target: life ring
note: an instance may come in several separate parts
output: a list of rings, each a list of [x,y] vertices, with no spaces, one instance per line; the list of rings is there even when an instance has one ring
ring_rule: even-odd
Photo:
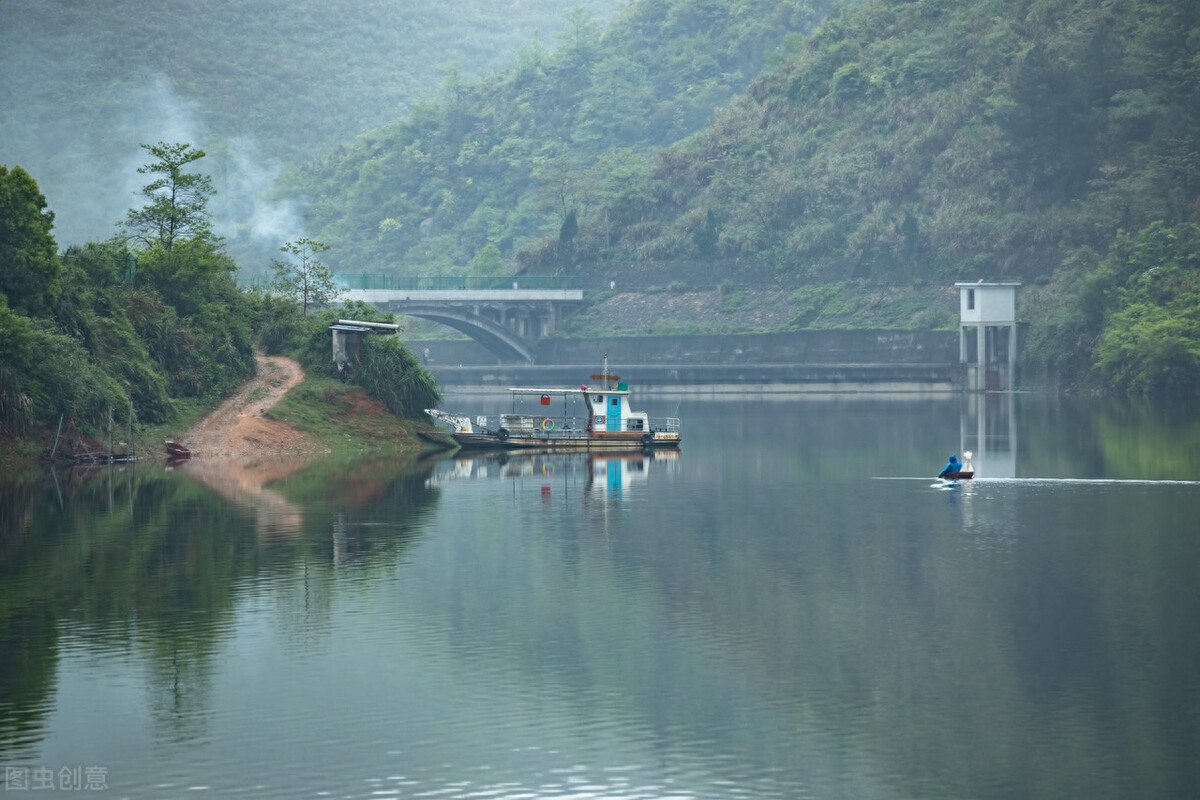
[[[543,431],[549,432],[553,431],[555,427],[555,421],[551,418],[544,418],[541,425]]]
[[[509,437],[509,431],[503,427],[498,430],[498,438],[502,441],[506,441]]]

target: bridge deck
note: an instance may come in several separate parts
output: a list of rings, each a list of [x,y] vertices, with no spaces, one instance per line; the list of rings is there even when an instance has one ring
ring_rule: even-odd
[[[340,299],[373,303],[434,302],[455,303],[506,302],[578,302],[583,300],[583,290],[579,288],[450,289],[417,289],[398,288],[394,289],[351,289],[342,291]]]

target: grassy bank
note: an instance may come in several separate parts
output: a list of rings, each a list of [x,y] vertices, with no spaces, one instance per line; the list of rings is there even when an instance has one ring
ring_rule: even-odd
[[[329,378],[309,376],[263,416],[291,425],[309,436],[330,453],[349,454],[420,454],[429,445],[417,436],[417,430],[425,426],[415,421],[396,417],[359,387],[349,386]],[[180,439],[185,432],[218,407],[220,400],[212,403],[190,401],[176,402],[176,417],[169,422],[157,425],[135,426],[133,437],[134,451],[151,459],[164,457],[161,443],[167,439]],[[54,440],[54,430],[37,430],[22,438],[0,437],[0,468],[7,472],[40,468],[40,461]],[[122,424],[114,433],[115,450],[123,453],[127,430]],[[92,450],[104,450],[108,446],[97,442]],[[85,438],[73,431],[75,439]]]
[[[363,389],[328,378],[307,376],[302,383],[295,387],[277,404],[264,414],[267,418],[286,423],[309,435],[333,452],[390,453],[416,453],[423,449],[423,441],[415,433],[423,426],[416,421],[393,416],[382,404],[370,398]]]

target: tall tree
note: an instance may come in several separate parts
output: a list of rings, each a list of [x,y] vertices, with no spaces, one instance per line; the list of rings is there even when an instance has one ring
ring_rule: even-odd
[[[272,289],[301,304],[302,312],[306,317],[309,305],[326,305],[337,299],[341,292],[329,268],[316,258],[317,254],[329,250],[329,246],[321,242],[302,237],[294,242],[289,242],[280,248],[282,252],[288,253],[293,257],[289,260],[272,259],[273,274]]]
[[[57,245],[51,233],[55,214],[46,209],[47,203],[33,178],[19,166],[10,170],[0,164],[0,292],[6,296],[11,307],[35,315],[43,311],[56,300],[60,291],[60,263],[57,256]]]
[[[157,145],[140,145],[156,159],[148,164],[138,168],[139,173],[160,176],[141,190],[148,203],[142,209],[131,209],[124,224],[134,237],[149,247],[160,246],[169,252],[178,238],[205,239],[212,238],[211,219],[206,206],[215,193],[209,175],[186,172],[184,167],[206,156],[205,152],[185,143],[168,144],[160,141]]]

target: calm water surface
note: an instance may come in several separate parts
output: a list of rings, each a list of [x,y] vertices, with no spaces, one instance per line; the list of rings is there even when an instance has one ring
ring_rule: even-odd
[[[263,487],[264,467],[77,471],[0,483],[0,757],[8,789],[67,795],[91,784],[114,797],[689,798],[1194,798],[1200,777],[1200,414],[1020,396],[932,400],[643,400],[651,415],[680,415],[686,440],[680,454],[599,459],[572,455],[457,458],[410,465],[336,458]],[[928,477],[963,449],[973,449],[980,481],[947,490]]]

